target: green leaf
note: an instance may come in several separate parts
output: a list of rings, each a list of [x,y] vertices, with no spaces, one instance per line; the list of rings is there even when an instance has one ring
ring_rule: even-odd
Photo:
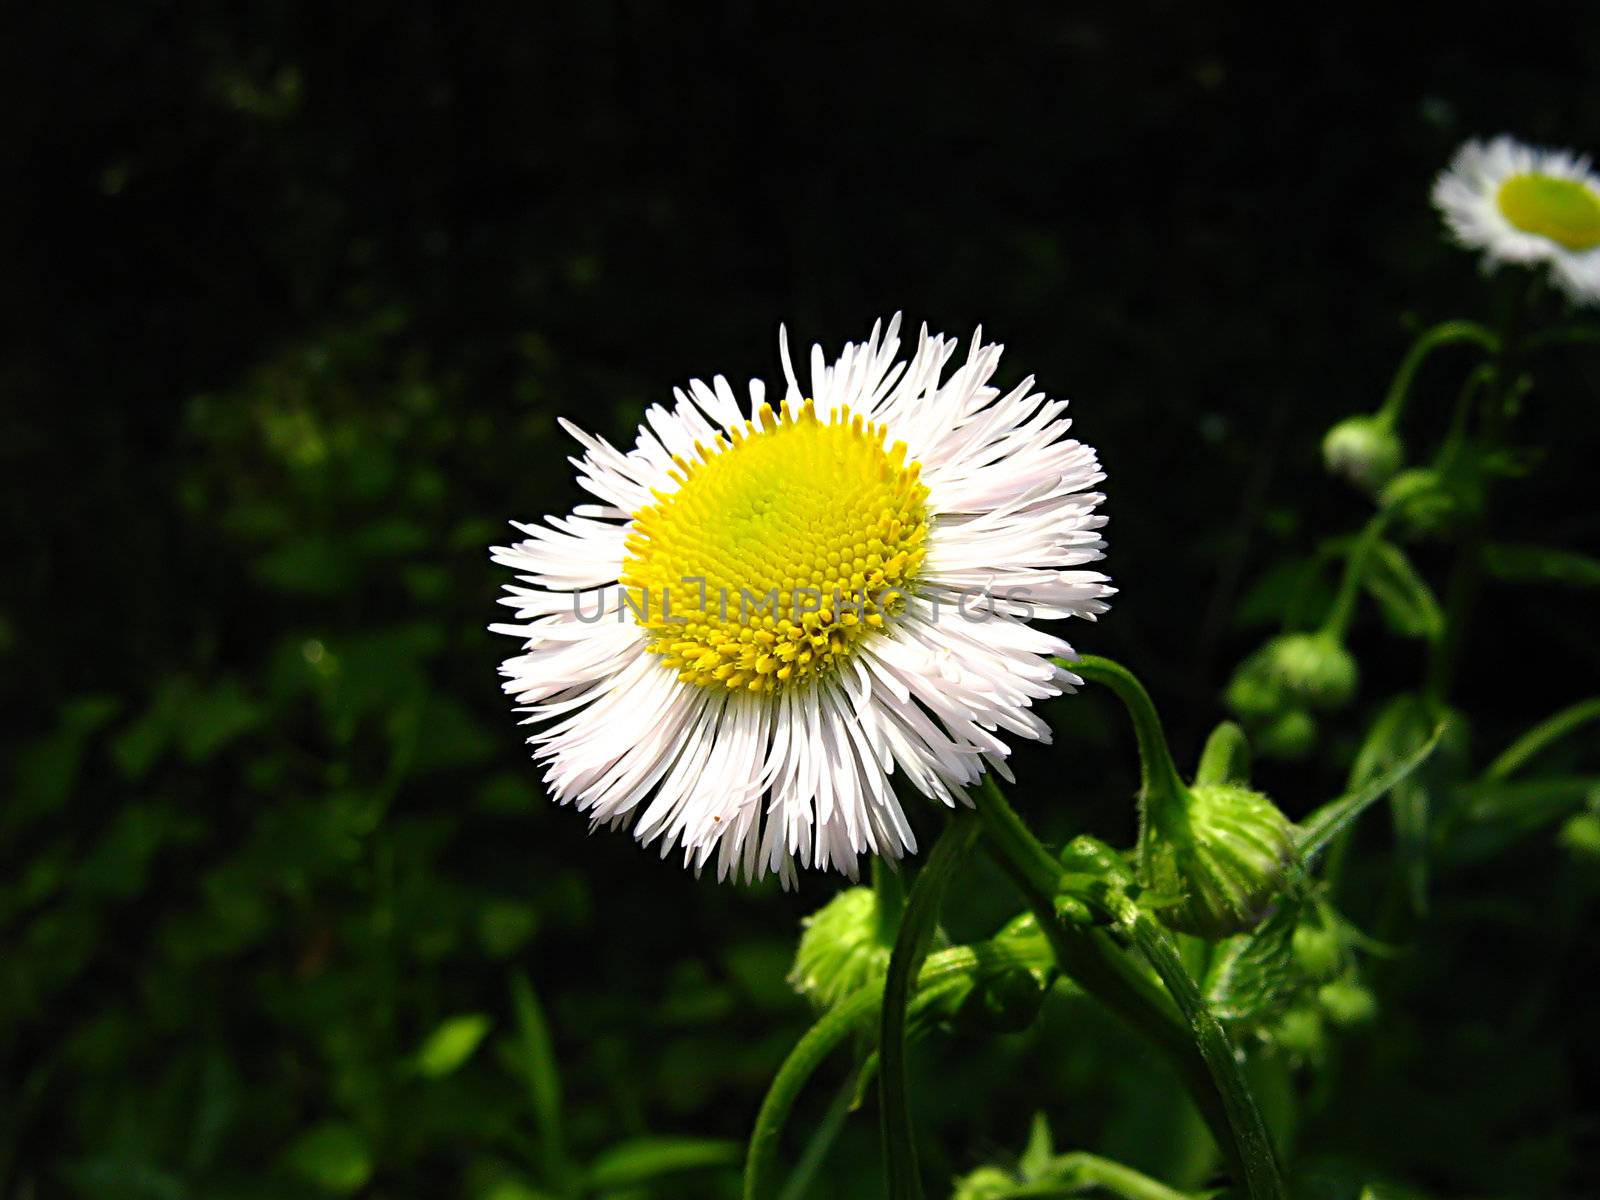
[[[365,1186],[371,1178],[373,1165],[369,1144],[361,1131],[346,1123],[326,1122],[313,1128],[294,1142],[286,1153],[285,1160],[290,1170],[311,1184],[331,1194],[348,1195]]]
[[[738,1143],[728,1140],[668,1137],[643,1137],[620,1143],[601,1153],[592,1164],[588,1174],[587,1185],[591,1190],[604,1190],[640,1185],[674,1173],[734,1166],[740,1161],[743,1147]]]
[[[1452,856],[1462,862],[1485,861],[1500,853],[1514,841],[1566,817],[1586,804],[1600,804],[1600,776],[1548,776],[1524,780],[1485,780],[1466,785],[1457,793],[1462,805],[1463,826],[1455,831],[1450,848]]]
[[[1442,610],[1431,589],[1418,573],[1404,552],[1392,543],[1379,540],[1370,548],[1363,576],[1363,585],[1379,607],[1391,629],[1398,634],[1433,641],[1442,636],[1445,622]]]
[[[418,1073],[427,1078],[439,1078],[452,1073],[460,1067],[472,1056],[492,1025],[490,1018],[483,1014],[463,1014],[445,1020],[428,1037],[417,1052],[415,1063]]]
[[[1506,582],[1527,583],[1552,583],[1581,588],[1600,588],[1600,560],[1577,552],[1534,545],[1501,543],[1485,546],[1482,553],[1484,566],[1491,575]]]
[[[1338,832],[1352,823],[1370,806],[1380,800],[1419,768],[1437,746],[1443,731],[1442,726],[1434,731],[1425,743],[1382,775],[1319,808],[1301,823],[1296,838],[1296,847],[1303,861],[1323,850]]]
[[[538,1138],[541,1162],[547,1182],[560,1182],[568,1173],[562,1126],[562,1091],[558,1065],[544,1012],[526,975],[519,972],[512,977],[511,989],[518,1030],[518,1061],[527,1089]]]

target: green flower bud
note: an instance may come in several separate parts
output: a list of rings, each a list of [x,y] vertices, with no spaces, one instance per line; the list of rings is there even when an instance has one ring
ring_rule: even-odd
[[[1325,466],[1331,474],[1345,478],[1367,493],[1374,494],[1393,477],[1403,461],[1403,444],[1387,422],[1375,416],[1361,415],[1350,417],[1334,425],[1324,438],[1322,449]]]
[[[1344,960],[1343,941],[1337,929],[1315,918],[1297,925],[1292,936],[1292,949],[1295,962],[1303,973],[1313,980],[1327,980],[1337,974]]]
[[[1324,1021],[1320,1012],[1315,1007],[1297,1006],[1285,1012],[1270,1032],[1271,1040],[1293,1058],[1314,1063],[1321,1061],[1325,1054],[1326,1040]]]
[[[1354,659],[1335,636],[1321,632],[1284,634],[1274,638],[1249,656],[1236,671],[1225,695],[1226,702],[1239,716],[1259,723],[1294,710],[1337,709],[1346,706],[1355,695],[1359,673]]]
[[[1145,841],[1146,884],[1157,893],[1184,897],[1180,903],[1159,908],[1156,915],[1171,928],[1214,941],[1253,929],[1266,915],[1283,889],[1294,857],[1291,824],[1267,796],[1245,788],[1223,784],[1190,788],[1182,811],[1151,812],[1152,826]]]
[[[1354,658],[1337,639],[1324,633],[1284,635],[1274,639],[1265,647],[1270,671],[1281,683],[1287,695],[1307,708],[1332,710],[1344,707],[1354,696],[1359,675]]]
[[[878,920],[877,896],[870,887],[852,887],[838,894],[816,913],[805,919],[794,965],[787,979],[791,987],[820,1009],[827,1009],[862,986],[885,977],[893,943],[887,940]]]
[[[1564,823],[1558,836],[1559,843],[1577,858],[1600,861],[1600,814],[1593,812],[1583,812],[1572,817]]]
[[[1224,698],[1228,707],[1242,718],[1249,719],[1269,718],[1279,713],[1287,703],[1287,697],[1280,681],[1270,672],[1263,656],[1258,652],[1245,660],[1235,672],[1227,687]]]
[[[1294,761],[1304,758],[1316,744],[1318,725],[1316,719],[1309,713],[1300,709],[1293,709],[1283,713],[1255,732],[1254,744],[1263,757]]]
[[[1353,978],[1329,982],[1317,990],[1317,1000],[1328,1019],[1338,1026],[1352,1026],[1367,1023],[1375,1015],[1377,1006],[1373,994]]]

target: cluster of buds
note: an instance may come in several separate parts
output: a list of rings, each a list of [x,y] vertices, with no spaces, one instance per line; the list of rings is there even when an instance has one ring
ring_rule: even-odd
[[[1269,757],[1299,758],[1313,746],[1318,728],[1313,712],[1338,710],[1348,705],[1355,696],[1360,676],[1354,658],[1335,635],[1327,630],[1314,633],[1290,633],[1274,638],[1244,661],[1229,683],[1225,697],[1230,708],[1252,728],[1255,749]]]

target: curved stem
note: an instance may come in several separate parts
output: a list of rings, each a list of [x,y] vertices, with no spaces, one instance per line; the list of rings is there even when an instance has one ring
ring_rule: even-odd
[[[880,1118],[889,1200],[920,1200],[923,1194],[907,1093],[906,1042],[907,1001],[912,982],[923,964],[945,892],[977,834],[977,823],[971,811],[962,809],[949,822],[919,873],[909,893],[885,979],[879,1042],[879,1080]]]
[[[1506,780],[1547,747],[1590,721],[1600,720],[1600,696],[1570,706],[1554,714],[1520,736],[1497,757],[1484,772],[1484,778],[1492,780]]]
[[[1109,687],[1123,704],[1134,726],[1140,759],[1141,779],[1140,808],[1140,861],[1144,861],[1152,825],[1167,826],[1187,821],[1187,790],[1173,762],[1157,712],[1145,688],[1128,669],[1111,660],[1096,656],[1083,656],[1073,662],[1055,660],[1078,676]]]
[[[1028,903],[1063,973],[1160,1050],[1171,1063],[1203,1116],[1218,1146],[1238,1180],[1247,1178],[1246,1164],[1231,1124],[1229,1112],[1210,1066],[1197,1047],[1193,1031],[1168,994],[1130,960],[1103,930],[1089,929],[1060,920],[1054,901],[1063,870],[1019,819],[992,778],[986,775],[975,798],[978,815],[984,826],[988,849]]]
[[[1499,340],[1493,332],[1478,323],[1464,320],[1451,320],[1435,325],[1419,336],[1408,351],[1396,372],[1377,415],[1378,420],[1392,429],[1397,425],[1409,395],[1411,386],[1418,371],[1433,350],[1454,343],[1474,343],[1494,353],[1499,347]]]
[[[775,1075],[762,1102],[747,1149],[743,1195],[746,1200],[759,1200],[772,1194],[781,1135],[801,1091],[824,1060],[862,1026],[872,1012],[881,1007],[884,990],[882,983],[868,984],[847,996],[814,1023],[794,1046]],[[909,1007],[914,1014],[943,1000],[951,986],[964,986],[964,978],[991,969],[999,971],[1048,965],[1018,952],[1014,945],[1000,946],[988,942],[980,946],[958,946],[930,955],[918,976],[918,995]]]
[[[849,1036],[881,1002],[882,986],[875,984],[861,988],[838,1003],[806,1031],[790,1052],[774,1077],[763,1100],[747,1149],[744,1185],[744,1200],[759,1200],[771,1194],[782,1130],[804,1085],[833,1050],[845,1041]]]

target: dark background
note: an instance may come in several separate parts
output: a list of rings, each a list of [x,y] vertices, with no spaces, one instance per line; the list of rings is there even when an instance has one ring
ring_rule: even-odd
[[[808,877],[797,894],[717,886],[545,803],[498,685],[490,542],[579,500],[557,414],[626,442],[644,407],[690,376],[777,377],[776,325],[833,349],[893,311],[961,336],[977,323],[1008,347],[1001,383],[1029,374],[1065,397],[1106,464],[1113,612],[1066,635],[1141,672],[1168,716],[1178,757],[1191,763],[1233,664],[1271,628],[1252,585],[1268,567],[1364,520],[1364,501],[1321,474],[1317,444],[1332,420],[1375,404],[1414,331],[1449,315],[1493,319],[1507,294],[1441,238],[1427,188],[1463,138],[1508,131],[1538,143],[1600,147],[1600,18],[1592,6],[1376,9],[1303,28],[1289,9],[933,5],[893,17],[844,8],[379,4],[8,6],[0,39],[0,145],[13,169],[1,195],[0,676],[9,785],[0,826],[0,1196],[297,1195],[285,1148],[326,1121],[357,1130],[373,1161],[369,1195],[488,1195],[515,1175],[528,1118],[519,1084],[497,1057],[512,972],[526,971],[551,1012],[578,1156],[643,1131],[742,1138],[769,1075],[807,1017],[782,982],[797,922],[837,886]],[[1593,1195],[1598,1114],[1574,1084],[1593,1053],[1579,890],[1547,832],[1439,883],[1432,916],[1392,973],[1382,1012],[1307,1099],[1300,1146],[1335,1181],[1394,1177],[1438,1195]],[[1059,1138],[1169,1173],[1187,1134],[1171,1080],[1090,1010],[1064,1007],[1034,1037],[930,1043],[921,1112],[936,1182],[1020,1143],[1034,1107],[1051,1110]],[[1493,593],[1480,610],[1458,692],[1481,761],[1532,719],[1591,692],[1600,664],[1592,592]],[[1551,364],[1518,432],[1549,450],[1534,476],[1503,491],[1497,532],[1577,548],[1600,544],[1592,474],[1597,368],[1592,355]],[[1058,746],[1019,751],[1019,806],[1044,831],[1132,835],[1133,759],[1115,711],[1091,695],[1052,704]],[[1360,623],[1364,709],[1333,726],[1321,757],[1259,778],[1294,816],[1335,792],[1363,711],[1417,676],[1421,652]],[[441,1018],[487,1013],[492,1047],[436,1081],[406,1065]],[[871,1105],[848,1125],[818,1196],[876,1194]],[[1420,454],[1437,434],[1460,374],[1447,355],[1425,376],[1406,429]],[[967,932],[984,932],[1013,905],[1002,881],[979,873]],[[728,1195],[714,1174],[662,1195]],[[1444,550],[1417,552],[1436,580]]]

